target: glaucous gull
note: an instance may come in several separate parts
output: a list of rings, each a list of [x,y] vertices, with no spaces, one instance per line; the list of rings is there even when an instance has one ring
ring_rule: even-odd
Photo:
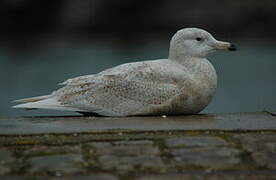
[[[97,74],[87,75],[69,79],[62,83],[63,87],[48,95],[17,100],[14,102],[23,103],[12,107],[27,109],[48,109],[68,111],[75,111],[84,114],[96,114],[104,116],[125,116],[148,115],[171,115],[194,114],[203,110],[210,102],[214,94],[217,87],[217,77],[215,69],[206,57],[208,54],[217,50],[228,50],[232,51],[236,50],[235,46],[231,43],[216,40],[211,34],[204,30],[197,28],[186,28],[178,31],[172,38],[170,43],[169,56],[167,59],[163,59],[135,62],[123,64],[103,71]]]

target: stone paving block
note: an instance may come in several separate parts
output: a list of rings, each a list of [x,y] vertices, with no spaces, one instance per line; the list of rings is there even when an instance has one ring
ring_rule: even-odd
[[[6,149],[0,149],[0,175],[4,175],[9,173],[11,170],[11,168],[7,165],[10,163],[14,161],[15,161],[15,159],[12,154],[12,152],[11,152]]]
[[[101,164],[103,169],[108,170],[113,170],[111,169],[122,171],[134,171],[138,170],[153,171],[162,172],[165,170],[165,166],[162,161],[160,157],[156,156],[143,155],[137,156],[126,156],[120,157],[112,155],[101,155],[103,156],[99,156],[99,161]]]
[[[231,168],[235,168],[241,161],[239,157],[238,156],[243,152],[239,150],[239,149],[227,147],[213,147],[209,148],[194,148],[176,149],[172,149],[172,154],[173,154],[176,161],[177,166],[181,167],[182,170],[188,169],[191,167],[198,167],[203,168],[209,170],[219,170]]]
[[[113,175],[109,174],[100,174],[96,173],[94,174],[83,176],[77,176],[69,177],[71,176],[67,177],[69,176],[61,177],[55,177],[47,179],[49,180],[118,180],[118,178]]]
[[[12,152],[7,149],[0,149],[0,164],[3,164],[8,163],[15,160],[15,159],[12,154]]]
[[[4,175],[8,174],[11,170],[11,168],[3,165],[0,165],[0,176],[3,175]]]
[[[259,166],[264,166],[268,168],[276,170],[276,134],[268,134],[256,133],[252,134],[244,134],[234,135],[232,136],[240,140],[242,145],[244,149],[251,153],[252,158],[254,159]]]
[[[34,174],[32,173],[36,173],[47,174],[48,173],[56,175],[71,174],[77,173],[79,172],[83,172],[84,170],[82,166],[83,162],[83,159],[81,154],[65,154],[63,155],[53,155],[37,157],[30,158],[28,161],[31,165],[29,169],[29,173]]]
[[[153,141],[119,141],[111,143],[90,143],[96,150],[96,156],[97,156],[102,168],[106,170],[110,170],[115,169],[121,171],[132,171],[136,169],[141,170],[160,171],[164,171],[165,166],[159,156],[161,153],[158,147],[154,145]]]
[[[1,180],[26,180],[26,177],[22,176],[3,176],[2,175]],[[41,179],[39,180],[43,180],[45,179]]]
[[[97,173],[88,175],[83,175],[65,176],[56,177],[46,176],[10,176],[0,177],[1,180],[117,180],[119,179],[115,176],[111,174],[105,173]]]
[[[36,156],[45,155],[50,154],[48,155],[55,154],[74,153],[80,153],[82,152],[81,147],[80,145],[74,146],[65,145],[63,146],[47,146],[44,145],[40,146],[34,146],[27,149],[23,152],[23,155],[26,156]]]
[[[226,141],[221,138],[217,137],[207,136],[182,136],[184,137],[180,137],[170,138],[166,139],[166,144],[169,148],[180,147],[189,147],[194,146],[205,147],[218,146],[222,146],[227,144]]]
[[[252,172],[249,174],[232,173],[230,172],[231,173],[215,174],[200,174],[202,173],[196,174],[174,174],[152,175],[148,175],[135,178],[134,180],[271,180],[276,179],[276,175],[270,174],[256,174]]]
[[[95,150],[99,153],[100,153],[102,149],[103,150],[107,149],[112,148],[112,144],[108,142],[96,142],[95,143],[91,143],[87,144],[90,145],[95,148],[97,149]]]
[[[145,140],[138,140],[140,141],[135,140],[133,141],[117,141],[112,144],[119,145],[154,145],[153,141]]]
[[[121,141],[119,142],[118,142],[113,145],[110,143],[93,143],[92,146],[94,146],[96,149],[96,154],[99,155],[108,155],[123,156],[142,155],[158,155],[161,153],[160,152],[159,148],[150,143],[143,141],[142,142],[138,141]]]

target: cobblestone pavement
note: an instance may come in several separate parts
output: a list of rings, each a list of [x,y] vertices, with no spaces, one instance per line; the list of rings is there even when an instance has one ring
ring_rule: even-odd
[[[59,178],[64,179],[75,179],[75,178],[109,180],[124,179],[150,180],[169,179],[173,180],[186,179],[276,179],[276,132],[271,131],[253,132],[242,132],[204,131],[177,131],[175,132],[138,132],[140,133],[127,132],[95,134],[50,135],[18,136],[14,137],[6,136],[0,136],[0,175],[7,179],[55,179]]]
[[[57,134],[13,135],[0,134],[0,179],[30,180],[41,179],[68,179],[125,180],[152,180],[213,179],[221,180],[226,179],[257,179],[276,179],[276,130],[271,129],[265,130],[233,130],[229,131],[215,130],[170,130],[146,131],[120,130],[111,130],[113,131]]]

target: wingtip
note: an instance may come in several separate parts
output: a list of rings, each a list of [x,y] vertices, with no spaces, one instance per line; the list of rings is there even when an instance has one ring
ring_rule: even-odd
[[[16,105],[14,106],[9,107],[12,108],[18,108],[16,107],[18,105]]]
[[[20,105],[11,106],[12,109],[17,109],[30,110],[34,110],[38,108],[29,108],[24,105],[26,104],[18,104]]]
[[[13,109],[18,108],[23,108],[19,105],[22,105],[20,104],[18,105],[11,106],[11,108],[15,108]]]
[[[11,103],[23,103],[24,102],[23,99],[19,99],[11,101]]]
[[[62,82],[57,84],[61,86],[66,84],[66,82]]]
[[[35,102],[46,99],[50,97],[50,95],[41,95],[43,96],[39,96],[27,98],[19,99],[12,101],[12,103],[24,103]]]

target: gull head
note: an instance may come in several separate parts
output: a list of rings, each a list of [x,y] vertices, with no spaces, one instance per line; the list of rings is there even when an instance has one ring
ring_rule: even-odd
[[[171,40],[169,58],[172,59],[181,59],[187,57],[194,57],[205,58],[208,54],[217,50],[222,50],[235,51],[236,49],[235,45],[231,43],[217,40],[208,32],[202,29],[196,28],[185,28],[180,30],[175,34]]]

